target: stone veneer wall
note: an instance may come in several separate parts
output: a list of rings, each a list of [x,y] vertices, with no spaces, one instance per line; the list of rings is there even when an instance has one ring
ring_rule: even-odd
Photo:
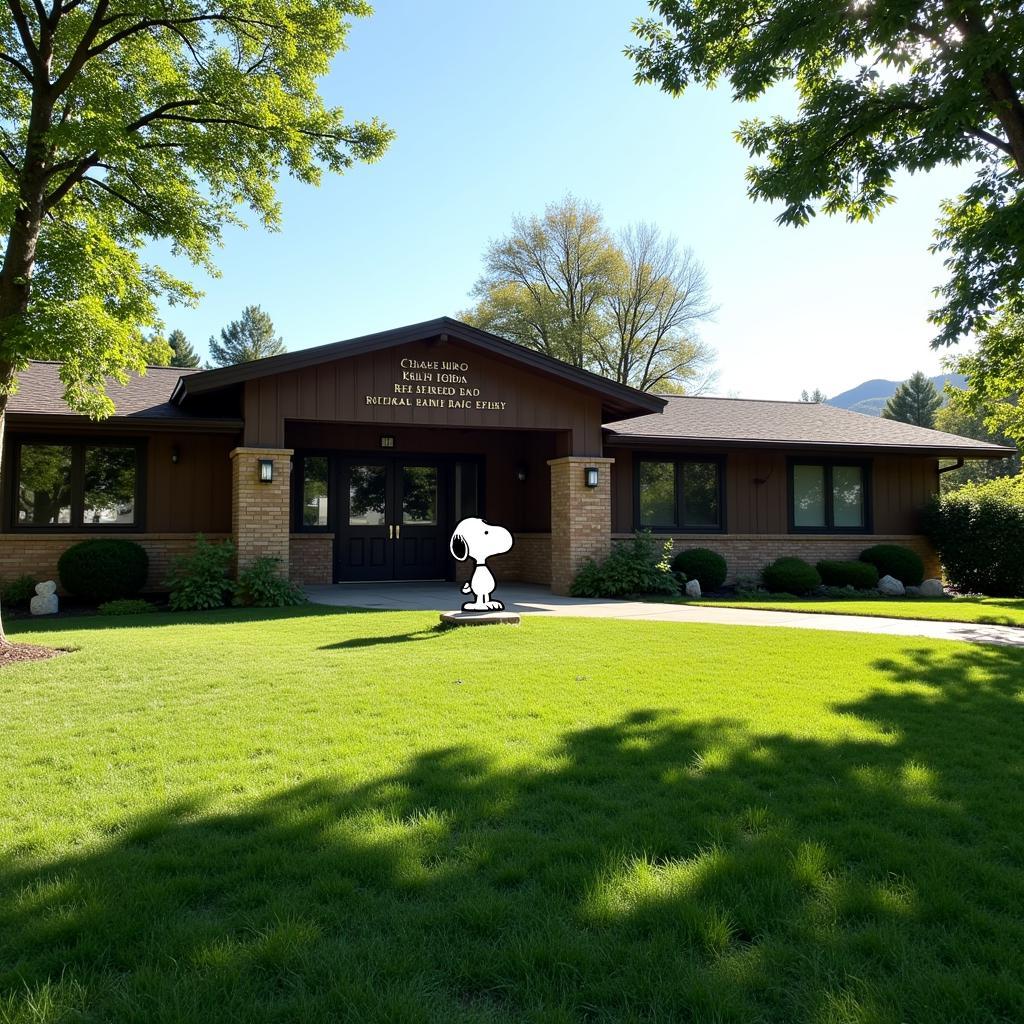
[[[912,548],[922,557],[925,565],[925,577],[941,578],[941,567],[936,553],[927,540],[919,535],[829,535],[753,534],[690,534],[673,536],[673,552],[695,547],[704,547],[717,552],[726,559],[728,567],[727,583],[735,582],[736,578],[757,578],[764,566],[780,557],[798,557],[812,564],[820,560],[855,560],[865,548],[879,544],[897,544]],[[614,540],[626,540],[631,534],[615,534]]]
[[[259,557],[273,557],[279,560],[279,568],[283,575],[289,575],[290,540],[290,495],[291,449],[241,448],[231,450],[232,480],[232,530],[237,550],[237,567],[242,570]],[[264,484],[259,478],[259,462],[263,459],[273,459],[273,481]]]
[[[611,540],[611,466],[615,459],[568,456],[548,461],[551,471],[551,590],[557,594],[568,594],[573,578],[587,558],[602,559],[609,553]],[[596,466],[600,471],[598,487],[589,488],[585,484],[584,471],[587,466]]]
[[[307,533],[291,533],[290,541],[289,577],[294,582],[302,586],[327,585],[333,583],[333,534]]]
[[[0,583],[5,583],[21,575],[31,575],[40,580],[52,579],[58,582],[57,562],[61,554],[70,546],[83,540],[114,536],[136,542],[146,549],[149,559],[149,572],[145,589],[151,592],[165,591],[166,575],[175,556],[192,553],[195,543],[196,534],[72,533],[64,534],[19,532],[0,535]],[[229,538],[227,534],[205,534],[209,541],[222,541]]]

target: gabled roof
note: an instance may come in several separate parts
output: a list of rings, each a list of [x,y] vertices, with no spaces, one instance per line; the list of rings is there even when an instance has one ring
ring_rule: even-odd
[[[126,385],[109,380],[105,390],[116,408],[113,416],[102,422],[106,425],[210,426],[237,429],[242,425],[240,419],[227,417],[198,417],[170,403],[171,393],[181,377],[196,374],[197,370],[152,365],[144,375],[130,374]],[[35,420],[54,417],[85,422],[87,418],[67,405],[63,398],[64,386],[59,376],[60,362],[31,361],[25,370],[18,374],[18,389],[9,399],[7,412],[15,420],[22,416],[32,416]]]
[[[647,415],[606,424],[607,440],[612,444],[677,444],[681,441],[729,447],[787,447],[871,450],[904,450],[918,453],[973,458],[999,458],[1016,453],[1014,449],[818,403],[666,395],[667,405],[660,415]]]
[[[248,381],[414,342],[444,337],[458,340],[487,352],[599,395],[607,415],[626,416],[659,411],[665,406],[664,399],[575,367],[449,317],[440,318],[403,327],[182,377],[170,400],[179,406],[191,397]]]

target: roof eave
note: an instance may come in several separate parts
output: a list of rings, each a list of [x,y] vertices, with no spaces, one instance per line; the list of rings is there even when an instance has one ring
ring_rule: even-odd
[[[927,456],[943,457],[950,456],[983,459],[1005,458],[1017,453],[1015,448],[994,445],[983,448],[964,446],[920,446],[896,443],[890,444],[853,444],[845,442],[781,439],[763,439],[690,437],[675,435],[631,435],[614,432],[607,432],[604,443],[613,446],[677,446],[682,445],[706,447],[796,449],[826,449],[884,453],[905,452]]]

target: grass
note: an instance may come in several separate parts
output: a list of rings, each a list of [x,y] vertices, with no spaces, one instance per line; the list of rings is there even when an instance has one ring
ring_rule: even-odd
[[[244,1022],[769,1022],[839,1024],[1024,1020],[1024,650],[881,636],[604,620],[530,619],[521,626],[436,632],[433,615],[413,612],[347,612],[310,607],[274,613],[234,612],[75,621],[44,632],[27,623],[16,634],[78,649],[50,662],[13,666],[0,674],[0,1022]]]
[[[803,598],[781,594],[770,594],[762,598],[756,597],[714,598],[686,600],[685,603],[713,607],[740,607],[753,609],[830,614],[838,614],[1018,626],[1024,626],[1024,599],[1016,598],[961,597],[953,598],[903,598],[881,597],[828,599],[824,598]]]

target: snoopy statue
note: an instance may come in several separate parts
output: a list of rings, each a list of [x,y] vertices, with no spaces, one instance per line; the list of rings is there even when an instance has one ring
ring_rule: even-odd
[[[514,539],[511,533],[505,528],[491,524],[480,518],[473,517],[464,519],[456,526],[450,541],[450,551],[457,561],[473,560],[475,564],[470,580],[462,585],[462,594],[473,594],[474,600],[465,602],[462,606],[463,612],[503,611],[504,603],[492,599],[496,579],[485,563],[489,557],[505,553],[513,547]]]

